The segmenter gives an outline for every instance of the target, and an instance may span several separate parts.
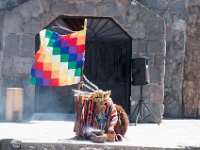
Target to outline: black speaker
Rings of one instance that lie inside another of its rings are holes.
[[[149,58],[147,57],[134,57],[136,58],[132,58],[131,64],[132,70],[132,85],[145,85],[150,83],[149,70]]]

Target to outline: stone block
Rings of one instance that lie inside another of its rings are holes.
[[[175,36],[175,32],[172,28],[171,30],[171,27],[166,27],[166,39],[167,43],[171,41],[174,41]]]
[[[23,118],[24,120],[29,119],[30,119],[31,115],[32,116],[34,112],[34,106],[35,90],[35,86],[30,84],[29,80],[29,76],[28,75],[25,77],[21,77],[22,85],[22,86],[24,90],[24,105]]]
[[[57,144],[55,145],[54,146],[55,150],[63,150],[72,149],[70,150],[74,149],[74,146],[70,144],[65,145],[67,144]],[[84,150],[82,149],[80,148],[80,150]]]
[[[151,67],[150,70],[150,81],[151,83],[161,85],[161,72],[160,68],[153,67],[155,68]]]
[[[183,74],[180,75],[179,73],[178,75],[174,75],[176,79],[173,79],[172,85],[173,89],[178,91],[182,89],[183,83]]]
[[[33,1],[27,1],[27,2],[22,4],[21,6],[20,4],[18,11],[19,9],[19,12],[23,19],[23,22],[27,22],[28,21],[33,17],[39,17],[39,15],[43,13],[43,10],[42,5],[40,1],[41,0],[35,0]]]
[[[140,97],[140,88],[137,86],[131,86],[131,101],[138,101]]]
[[[33,19],[30,20],[30,21],[23,25],[23,29],[25,34],[30,34],[37,35],[35,34],[39,33],[39,30],[40,32],[43,28],[39,22]]]
[[[153,104],[163,104],[164,93],[164,89],[163,86],[153,85],[151,85],[150,88],[150,93],[149,91],[150,95],[150,103]]]
[[[159,40],[165,38],[165,30],[164,23],[160,24],[161,23],[155,24],[157,23],[153,24],[155,23],[147,23],[146,36],[148,40]]]
[[[0,1],[0,10],[2,10],[6,8],[6,6],[7,2],[5,1]]]
[[[149,60],[149,66],[154,66],[154,59],[155,55],[153,54],[148,54]]]
[[[2,75],[10,75],[11,77],[12,73],[14,73],[13,70],[13,58],[15,57],[9,56],[4,56],[3,60],[2,61],[2,70],[1,68]]]
[[[174,30],[182,31],[186,31],[186,27],[187,25],[186,21],[182,19],[177,19],[179,20],[175,20],[172,24],[171,28]]]
[[[197,110],[198,112],[200,108],[197,107],[199,107],[198,102],[199,104],[198,93],[198,86],[200,85],[196,84],[196,81],[184,81],[183,88],[183,113],[184,117],[198,117],[197,114]]]
[[[0,51],[2,51],[3,47],[3,34],[0,30]]]
[[[177,1],[173,2],[174,3],[170,5],[169,4],[168,9],[171,14],[175,14],[182,13],[187,11],[186,5],[186,1],[184,0],[175,0]]]
[[[165,45],[164,41],[148,41],[147,46],[147,52],[151,54],[151,53],[155,54],[153,53],[163,53],[165,50]]]
[[[141,7],[140,12],[138,15],[138,21],[144,22],[145,25],[154,24],[152,25],[159,24],[164,24],[164,20],[157,14],[147,8],[143,7]]]
[[[166,51],[166,63],[173,63],[175,59],[175,54],[176,56],[175,51],[175,47],[174,49],[175,42],[173,41],[169,42],[167,42]]]
[[[185,49],[185,39],[187,35],[186,35],[185,31],[175,31],[175,38],[174,36],[175,40],[174,38],[175,42],[175,49]]]
[[[8,76],[14,76],[18,77],[16,76],[26,76],[30,74],[30,70],[32,66],[33,62],[33,58],[31,57],[21,57],[17,56],[13,57],[8,56],[4,56],[2,67],[2,74]]]
[[[53,1],[50,6],[51,10],[50,8],[50,12],[51,12],[56,15],[57,15],[57,16],[62,14],[65,15],[65,14],[68,15],[77,15],[77,11],[78,11],[74,2],[76,1],[73,1],[73,3],[68,3],[65,1]]]
[[[4,11],[0,11],[0,21],[1,19],[0,24],[0,31],[3,31],[4,29]]]
[[[98,4],[97,7],[97,15],[100,16],[120,16],[125,13],[125,9],[126,11],[125,7],[118,7],[117,4],[111,4],[107,3],[109,4]]]
[[[0,80],[1,78],[2,72],[2,68],[3,58],[3,54],[1,50],[0,52]],[[1,83],[0,81],[0,85],[1,87]]]
[[[131,29],[130,33],[134,40],[135,39],[144,39],[145,37],[145,33],[146,31],[145,26],[143,22],[134,22],[132,25],[132,31]]]
[[[147,104],[151,110],[153,114],[154,114],[156,118],[159,123],[162,121],[163,114],[164,112],[164,108],[163,104],[153,104],[149,103],[151,104]],[[152,115],[151,115],[145,119],[145,122],[152,122],[156,123],[156,120],[154,119]],[[145,115],[149,115],[149,111],[147,109],[143,110],[145,111],[144,115],[147,116]]]
[[[89,15],[94,16],[98,15],[97,14],[96,4],[94,3],[90,3],[84,2],[86,3],[76,3],[77,12],[80,14]]]
[[[164,66],[164,63],[165,59],[163,55],[158,55],[154,57],[154,66],[159,67],[160,66]]]
[[[141,6],[140,5],[136,3],[135,5],[130,5],[127,7],[125,15],[126,15],[127,19],[129,19],[131,24],[136,20],[137,20],[137,17],[140,12]]]
[[[26,76],[30,74],[31,68],[33,64],[33,58],[31,57],[14,57],[13,62],[13,67],[12,65],[13,69],[13,72],[15,76]]]
[[[165,111],[164,116],[167,117],[181,117],[182,115],[182,102],[181,104],[182,99],[182,95],[180,91],[179,92],[172,89],[168,89],[170,90],[165,90],[165,100],[164,98]]]
[[[148,7],[148,0],[138,0],[136,1],[143,5],[147,7]]]
[[[27,34],[25,34],[22,36],[21,45],[21,56],[23,56],[34,57],[35,51],[35,36]]]
[[[16,56],[20,54],[20,37],[21,39],[20,35],[10,34],[6,36],[5,37],[5,48],[3,52],[4,52],[4,54],[11,56]]]
[[[12,139],[4,139],[0,141],[0,150],[20,150],[21,148],[20,149],[21,145],[21,141],[16,140]]]
[[[132,52],[141,53],[146,53],[146,40],[132,40]]]
[[[51,144],[45,144],[43,143],[39,145],[38,148],[38,149],[43,150],[54,150],[54,146]]]
[[[15,10],[7,11],[6,12],[4,18],[4,32],[7,33],[21,33],[22,31],[21,27],[22,25],[22,19],[20,15],[17,10],[18,9],[13,9]]]
[[[200,1],[198,0],[189,0],[188,7],[193,6],[199,6],[200,8]]]
[[[172,85],[172,68],[171,64],[167,64],[165,67],[165,75],[164,79],[165,77],[164,82],[165,88],[170,88]]]
[[[170,11],[165,11],[163,15],[163,19],[165,20],[167,28],[168,27],[170,27],[172,23],[172,18],[170,13],[168,12]]]
[[[161,10],[161,11],[165,9],[167,7],[166,2],[166,0],[150,0],[146,1],[147,3],[147,5],[146,6],[151,9],[155,11],[157,10]]]
[[[41,0],[41,2],[43,9],[45,12],[49,12],[50,10],[50,1],[48,0]]]
[[[190,36],[190,38],[197,37],[199,37],[200,35],[200,33],[198,32],[200,28],[199,25],[200,27],[200,23],[198,21],[194,21],[194,22],[187,25],[187,36]],[[194,25],[195,23],[195,27]]]

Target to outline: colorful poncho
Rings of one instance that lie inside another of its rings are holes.
[[[95,100],[90,98],[86,98],[84,99],[83,99],[81,108],[77,108],[76,111],[80,111],[82,113],[78,114],[76,112],[76,119],[74,128],[74,132],[76,132],[76,134],[80,136],[84,136],[85,134],[86,128],[91,127],[95,128],[96,129],[105,130],[106,134],[107,133],[109,128],[113,128],[114,131],[114,128],[117,123],[118,119],[116,107],[112,100],[110,98],[106,99],[104,104],[105,108],[106,109],[102,112],[99,108],[98,105],[93,101]],[[101,113],[103,115],[98,115]]]
[[[32,84],[42,86],[64,86],[69,85],[76,84],[80,82],[80,78],[82,74],[82,69],[84,62],[85,50],[86,28],[83,29],[83,30],[70,34],[65,35],[61,35],[56,32],[51,31],[47,29],[42,30],[39,34],[40,38],[40,47],[35,56],[35,62],[32,67],[31,72],[31,80],[30,80]]]

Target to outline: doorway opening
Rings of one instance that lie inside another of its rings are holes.
[[[100,89],[105,90],[111,90],[112,92],[111,96],[114,102],[122,106],[129,115],[130,111],[130,102],[131,80],[131,68],[132,46],[131,42],[132,40],[131,36],[127,33],[119,23],[111,17],[99,17],[83,16],[85,17],[77,16],[59,16],[45,28],[55,31],[62,35],[67,34],[66,31],[61,28],[55,28],[55,26],[62,26],[74,31],[78,31],[83,28],[84,20],[87,19],[87,28],[86,43],[85,58],[84,69],[83,73],[90,81],[97,85]],[[57,87],[46,87],[36,86],[35,93],[35,102],[34,111],[37,113],[74,113],[75,111],[74,97],[73,94],[72,89],[77,89],[77,85],[71,85],[73,86]],[[36,35],[36,52],[39,47],[39,37],[40,36]]]

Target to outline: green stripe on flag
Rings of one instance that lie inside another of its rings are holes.
[[[45,37],[50,39],[53,33],[52,31],[48,30],[46,30],[46,32]]]
[[[73,62],[69,62],[68,65],[68,69],[76,69],[76,62],[72,61]]]
[[[79,68],[75,70],[75,76],[81,76],[81,72],[82,70],[83,69]]]
[[[53,55],[60,55],[60,48],[55,47],[54,49],[53,47]]]
[[[48,46],[53,47],[55,40],[51,39],[50,38],[50,42],[49,40]]]
[[[36,80],[35,77],[31,77],[30,82],[31,84],[35,85],[36,84]]]
[[[69,58],[69,54],[64,54],[62,55],[61,56],[61,57],[60,61],[63,62],[68,62]]]

